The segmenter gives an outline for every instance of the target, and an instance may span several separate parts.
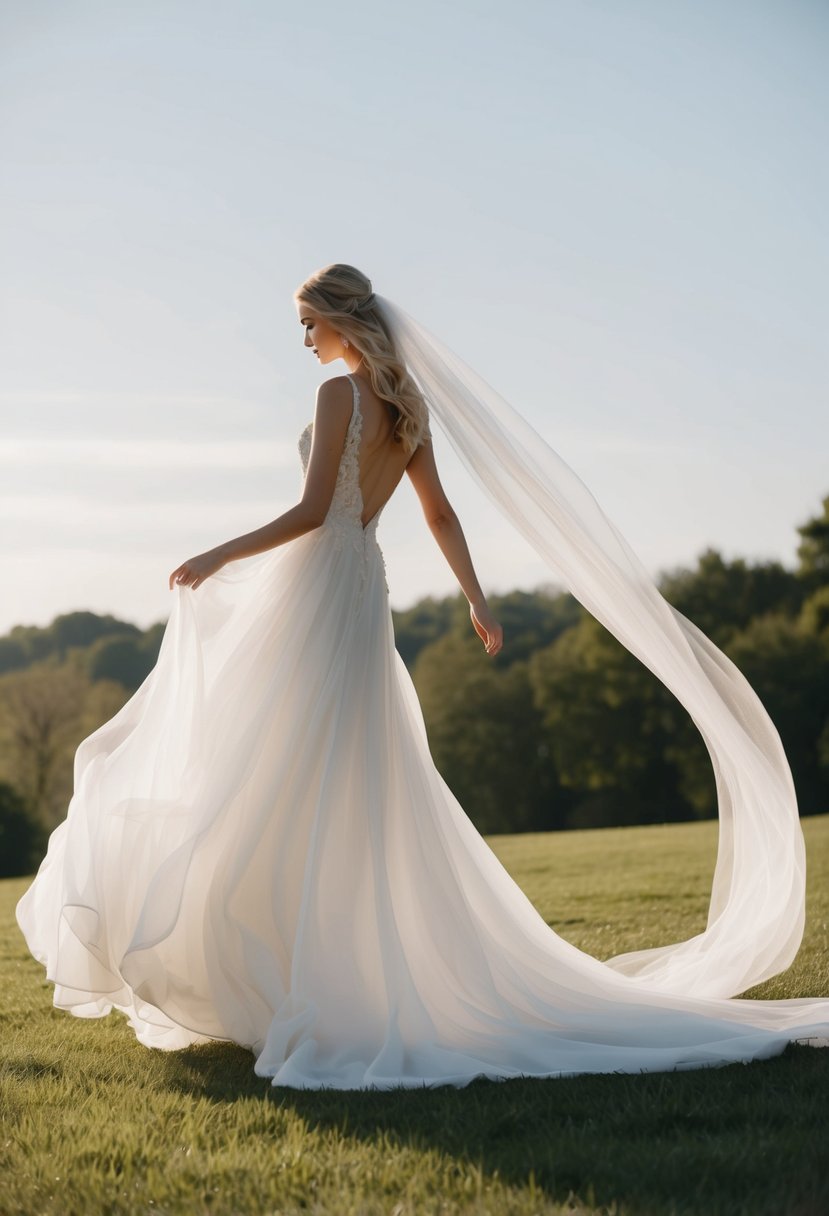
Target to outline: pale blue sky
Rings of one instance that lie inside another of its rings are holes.
[[[454,349],[520,411],[579,474],[652,573],[694,562],[708,544],[727,555],[794,563],[798,524],[818,512],[829,487],[827,328],[829,176],[829,6],[821,0],[598,0],[418,3],[108,2],[4,0],[0,8],[0,300],[2,304],[0,487],[1,631],[79,608],[112,613],[144,626],[170,613],[169,572],[184,559],[270,520],[297,501],[302,485],[296,438],[313,411],[315,385],[346,365],[319,366],[303,345],[291,293],[310,272],[332,261],[349,261]],[[435,432],[441,478],[463,521],[482,584],[489,592],[549,583],[548,571],[491,506]],[[394,608],[457,589],[405,479],[379,524]]]

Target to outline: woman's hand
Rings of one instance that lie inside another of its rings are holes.
[[[499,652],[502,646],[503,638],[502,627],[492,614],[485,600],[477,603],[470,603],[470,615],[474,628],[485,645],[486,652],[493,656]]]
[[[174,582],[182,586],[191,586],[194,590],[211,575],[217,572],[226,563],[226,559],[219,547],[196,556],[184,562],[169,575],[169,588],[172,589]]]

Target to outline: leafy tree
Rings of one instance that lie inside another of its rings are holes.
[[[577,626],[564,633],[556,642],[535,654],[529,662],[529,677],[536,705],[546,729],[547,742],[560,782],[574,793],[575,802],[567,825],[581,827],[668,821],[688,818],[693,813],[680,792],[677,772],[666,753],[676,731],[678,716],[686,712],[669,690],[596,619],[585,613]]]
[[[119,709],[128,695],[121,686],[108,681],[93,685],[77,660],[60,664],[51,659],[34,665],[21,672],[7,673],[0,677],[0,769],[3,779],[12,783],[22,796],[28,812],[35,822],[47,828],[53,827],[65,814],[72,791],[74,752],[84,737]]]
[[[60,667],[51,660],[31,666],[23,672],[7,674],[0,681],[0,707],[5,771],[10,773],[31,814],[43,825],[49,820],[59,776],[60,762],[76,731],[80,706],[85,693],[84,681],[72,670]]]
[[[150,662],[150,668],[155,665],[159,654],[161,645],[166,628],[166,622],[159,622],[152,625],[146,629],[140,642],[140,646],[143,652],[148,658]]]
[[[27,664],[46,658],[54,652],[54,638],[49,627],[43,628],[36,626],[30,626],[16,625],[9,633],[7,639],[22,649],[26,657]]]
[[[10,637],[0,637],[0,673],[8,671],[19,670],[25,667],[29,660],[24,646],[20,640]]]
[[[502,665],[525,660],[538,648],[548,644],[579,619],[583,608],[570,593],[551,590],[538,589],[533,591],[516,590],[505,594],[490,594],[487,598],[493,612],[504,628],[505,646],[498,659]],[[459,592],[439,600],[428,596],[404,612],[393,612],[396,646],[410,671],[423,648],[451,631],[465,640],[470,634],[471,626],[468,600]]]
[[[45,847],[45,835],[28,812],[25,802],[14,787],[5,782],[0,782],[0,878],[15,877],[29,874],[35,867]]]
[[[753,617],[775,610],[794,615],[799,611],[803,598],[803,586],[796,575],[776,561],[749,565],[742,558],[727,562],[716,549],[708,548],[699,557],[696,569],[677,569],[662,575],[658,582],[659,588],[665,599],[687,617],[721,648],[733,635],[746,626]]]
[[[558,826],[556,816],[562,814],[555,798],[557,785],[541,733],[539,717],[534,707],[524,662],[507,667],[482,652],[477,637],[466,639],[450,633],[422,650],[412,674],[423,710],[431,752],[440,773],[480,832],[511,832]]]
[[[759,696],[778,731],[792,771],[801,815],[810,815],[825,811],[829,793],[829,769],[822,751],[829,715],[829,638],[810,632],[799,622],[776,612],[755,619],[729,644],[728,655],[743,673]]]
[[[116,634],[97,639],[86,651],[87,670],[92,681],[115,680],[129,690],[136,690],[152,669],[158,656],[147,652],[142,636],[120,635]]]
[[[87,610],[57,615],[47,627],[15,625],[5,638],[0,638],[0,672],[19,668],[53,656],[60,660],[66,657],[73,649],[86,648],[100,638],[116,634],[133,636],[140,642],[146,637],[135,624],[119,620],[111,615],[101,616]],[[153,631],[160,627],[152,626]]]
[[[115,635],[127,635],[137,638],[141,638],[141,630],[134,625],[121,621],[110,615],[103,616],[87,611],[79,611],[57,616],[52,623],[50,630],[54,639],[55,651],[60,658],[64,658],[71,647],[86,648],[100,638]]]
[[[801,540],[797,550],[799,562],[797,574],[810,589],[829,584],[829,495],[822,500],[822,514],[807,521],[797,528]]]
[[[504,647],[498,657],[504,665],[528,660],[534,652],[548,645],[581,619],[584,610],[578,601],[569,593],[546,594],[539,591],[528,592],[517,590],[507,594],[487,596],[490,607],[504,628]],[[467,612],[464,624],[468,628],[468,604],[464,597]]]
[[[829,719],[827,719],[817,740],[816,747],[816,752],[819,765],[825,774],[829,774]]]
[[[813,634],[817,636],[829,636],[829,584],[818,588],[804,601],[800,616],[800,625],[804,632]]]
[[[396,647],[408,669],[411,670],[418,655],[423,648],[447,632],[451,625],[453,616],[453,596],[440,599],[429,596],[420,600],[408,610],[392,612]]]

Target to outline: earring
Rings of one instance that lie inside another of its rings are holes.
[[[344,347],[348,347],[349,343],[348,339],[343,337],[342,340]]]

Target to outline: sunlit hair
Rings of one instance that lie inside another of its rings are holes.
[[[390,404],[395,412],[393,437],[409,455],[431,435],[426,402],[403,362],[374,299],[371,281],[359,270],[347,264],[334,263],[312,274],[294,293],[295,302],[306,305],[336,328],[362,356],[363,363],[376,395]]]

